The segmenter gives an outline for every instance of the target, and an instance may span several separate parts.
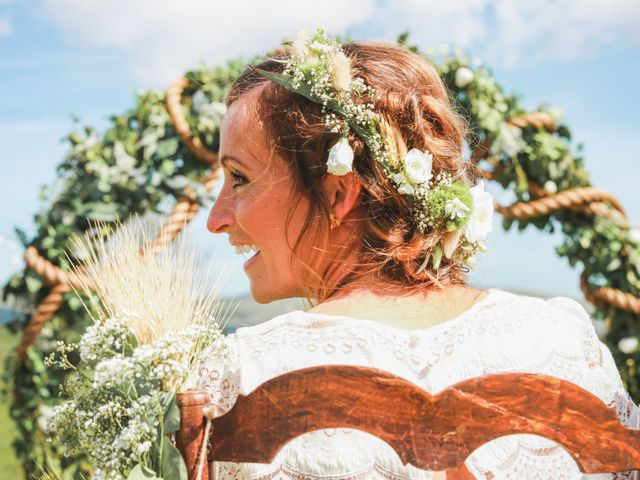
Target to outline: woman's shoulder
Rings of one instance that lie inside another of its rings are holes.
[[[491,289],[490,298],[482,308],[476,310],[463,326],[466,334],[472,344],[476,343],[486,357],[497,356],[496,361],[510,358],[521,361],[523,365],[534,360],[526,356],[536,356],[543,362],[543,358],[556,355],[578,359],[588,355],[598,354],[600,347],[592,319],[583,306],[576,300],[563,296],[547,298],[517,293],[499,289]]]
[[[298,310],[279,315],[257,325],[238,328],[231,341],[244,343],[263,342],[284,337],[288,338],[330,335],[328,331],[335,333],[341,330],[353,335],[368,331],[392,331],[396,337],[409,336],[439,336],[448,332],[463,332],[485,342],[492,339],[499,343],[509,339],[516,342],[519,337],[529,344],[535,344],[534,340],[544,341],[547,347],[560,342],[564,347],[584,345],[584,339],[597,340],[592,320],[583,306],[577,301],[568,297],[560,296],[545,298],[513,292],[497,288],[488,288],[486,296],[460,315],[443,323],[423,329],[406,330],[401,328],[396,328],[390,323],[352,318],[346,315],[336,315]]]
[[[548,337],[548,341],[558,340],[567,341],[562,335],[569,334],[575,338],[576,333],[590,337],[595,334],[593,322],[583,305],[576,300],[565,296],[543,297],[517,293],[500,289],[490,289],[486,303],[472,315],[473,325],[485,327],[475,332],[489,334],[501,331],[505,334],[526,335],[537,332]]]

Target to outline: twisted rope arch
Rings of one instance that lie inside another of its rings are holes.
[[[532,200],[505,206],[495,203],[495,209],[505,217],[513,219],[526,219],[546,215],[565,209],[606,218],[627,229],[629,224],[623,206],[615,196],[597,187],[583,187],[570,189],[551,194],[533,182],[527,181]],[[61,269],[42,256],[32,245],[26,251],[25,258],[27,266],[41,277],[50,290],[46,297],[40,302],[23,333],[16,355],[18,362],[24,357],[28,348],[34,344],[46,322],[52,317],[62,304],[63,294],[74,288],[90,286],[92,282],[88,276],[79,276]],[[187,149],[199,160],[211,166],[211,175],[201,180],[207,190],[211,189],[219,177],[218,155],[204,146],[199,138],[194,136],[182,111],[181,101],[183,93],[189,82],[187,78],[180,78],[169,86],[165,95],[166,110],[180,139]],[[153,243],[151,251],[163,250],[186,227],[199,211],[200,205],[188,190],[177,202],[171,214]],[[585,270],[580,276],[580,287],[587,300],[594,305],[609,305],[640,315],[640,299],[618,289],[590,285]],[[556,128],[554,120],[547,112],[531,112],[509,119],[508,123],[521,128],[531,126],[553,132]],[[487,154],[490,144],[484,143],[477,146],[472,153],[472,161],[477,162]],[[483,176],[488,180],[494,179],[491,171],[483,170]]]
[[[81,271],[76,273],[63,270],[41,255],[35,247],[29,246],[25,253],[25,261],[28,267],[40,276],[50,289],[46,297],[39,303],[23,333],[16,352],[16,359],[19,363],[24,357],[28,348],[34,344],[47,321],[52,317],[62,304],[64,294],[74,289],[90,288],[94,285],[92,279]],[[217,153],[208,150],[192,132],[182,111],[181,100],[184,89],[188,86],[188,79],[181,78],[170,85],[165,94],[166,110],[182,143],[199,160],[210,166],[211,174],[201,180],[207,191],[211,191],[219,176]],[[165,248],[180,234],[197,214],[201,205],[188,189],[178,199],[170,215],[151,245],[149,252],[156,252]]]

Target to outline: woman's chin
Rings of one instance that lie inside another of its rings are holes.
[[[278,298],[274,298],[274,292],[268,292],[255,282],[251,279],[250,292],[252,297],[257,303],[262,304],[266,304],[272,302]]]
[[[273,285],[266,285],[268,288],[262,288],[265,286],[263,282],[256,282],[250,279],[251,280],[250,289],[250,293],[255,302],[261,304],[265,304],[284,299],[298,297],[302,295],[297,295],[292,292],[287,292],[270,288]]]

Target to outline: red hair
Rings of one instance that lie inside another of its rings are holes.
[[[358,220],[350,224],[353,229],[350,244],[343,247],[344,256],[356,254],[355,269],[336,278],[328,273],[332,266],[321,265],[312,258],[308,263],[299,256],[300,237],[292,248],[293,255],[308,268],[310,276],[304,288],[310,297],[322,300],[346,285],[373,275],[396,293],[411,293],[429,288],[466,283],[466,271],[463,265],[443,258],[438,271],[427,268],[418,273],[426,255],[430,254],[446,232],[444,225],[425,234],[417,229],[409,203],[384,174],[366,148],[362,139],[351,132],[349,140],[355,154],[353,166],[355,174],[363,186],[357,214]],[[479,172],[473,164],[463,161],[463,147],[466,131],[465,120],[453,110],[447,91],[436,69],[421,56],[402,47],[385,43],[353,42],[341,46],[351,63],[351,74],[375,89],[374,110],[382,116],[391,128],[400,134],[408,147],[432,152],[434,176],[443,170],[470,184],[474,184]],[[325,250],[330,238],[330,208],[320,186],[326,171],[327,151],[339,137],[325,125],[321,106],[268,80],[249,67],[234,83],[227,97],[227,106],[252,92],[257,112],[265,123],[270,143],[290,167],[297,192],[309,199],[311,207],[303,230],[318,250]],[[286,55],[279,51],[274,58],[256,66],[267,71],[282,72]]]

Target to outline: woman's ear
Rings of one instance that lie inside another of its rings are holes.
[[[338,222],[342,222],[349,212],[358,207],[360,203],[360,195],[362,188],[361,182],[357,179],[353,173],[349,173],[340,176],[331,174],[327,174],[322,181],[324,191],[328,201],[330,209],[332,210]]]

